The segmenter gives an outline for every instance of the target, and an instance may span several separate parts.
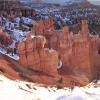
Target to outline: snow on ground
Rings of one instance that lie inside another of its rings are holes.
[[[53,88],[47,87],[47,88],[44,86],[40,84],[34,83],[25,82],[16,80],[17,81],[13,81],[9,79],[2,75],[0,75],[0,100],[100,100],[100,83],[99,86],[95,88],[91,85],[90,88],[86,87],[82,88],[84,87],[75,87],[72,92],[71,90],[70,92],[69,88],[59,89],[55,88],[57,87],[51,87]]]
[[[0,48],[0,53],[1,53],[8,56],[9,57],[17,61],[19,60],[19,56],[16,54],[15,53],[12,57],[11,52],[10,54],[6,54],[6,50],[2,48]]]

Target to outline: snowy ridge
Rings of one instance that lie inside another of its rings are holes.
[[[65,0],[65,4],[63,5],[70,5],[75,4],[79,4],[85,2],[89,2],[86,0]]]
[[[81,87],[76,87],[72,90],[74,91],[70,91],[70,89],[68,88],[59,89],[59,90],[55,87],[46,87],[40,84],[34,83],[24,82],[16,80],[17,81],[13,81],[9,79],[2,75],[0,75],[0,96],[1,100],[8,100],[9,97],[9,100],[100,100],[100,81],[98,82],[99,86],[95,88],[94,86],[93,88],[93,83],[90,84],[92,84],[89,89],[88,86],[84,87],[85,88]]]
[[[67,5],[75,3],[80,3],[88,0],[20,0],[20,2],[22,2],[31,3],[29,2],[33,3],[31,2],[36,3],[43,3],[41,4],[45,3],[58,4],[63,4],[61,5],[65,4],[64,5],[66,4]]]
[[[2,54],[7,56],[11,58],[12,59],[13,59],[17,61],[19,60],[19,56],[16,54],[15,54],[12,56],[11,54],[7,54],[5,49],[1,48],[0,49],[0,53],[2,53]]]

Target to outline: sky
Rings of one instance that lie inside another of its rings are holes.
[[[99,5],[100,5],[100,0],[87,0],[94,4]]]

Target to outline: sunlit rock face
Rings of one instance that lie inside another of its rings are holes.
[[[45,39],[42,35],[41,37],[39,36],[40,37],[37,36],[33,38],[32,39],[31,35],[28,35],[25,42],[20,42],[19,45],[19,54],[20,58],[19,60],[20,64],[31,69],[35,71],[41,72],[48,75],[55,76],[57,76],[55,75],[59,72],[57,72],[57,68],[56,68],[58,64],[58,55],[57,51],[48,49],[49,48],[44,48],[45,40]]]
[[[100,62],[100,55],[98,54],[99,48],[99,44],[100,40],[98,36],[90,36],[89,34],[88,25],[86,21],[82,21],[80,25],[81,25],[81,31],[76,34],[70,33],[69,31],[69,27],[67,26],[63,28],[63,29],[59,31],[54,29],[50,24],[50,21],[46,21],[46,23],[41,25],[42,22],[39,22],[37,26],[32,28],[36,29],[35,30],[37,37],[38,35],[45,36],[48,44],[46,46],[48,48],[45,48],[45,45],[44,39],[39,38],[35,40],[30,37],[32,36],[27,37],[26,41],[25,42],[25,46],[19,44],[19,57],[20,57],[19,61],[21,65],[25,66],[26,68],[30,68],[34,71],[38,71],[40,76],[37,75],[31,76],[33,81],[34,80],[41,83],[50,84],[58,84],[58,80],[63,80],[63,83],[60,83],[64,86],[66,85],[67,87],[70,83],[70,81],[75,81],[77,84],[84,85],[88,84],[89,82],[99,75],[99,71],[98,73]],[[62,63],[62,66],[58,71],[57,66],[59,65],[59,61],[63,62]],[[55,50],[50,50],[49,48],[53,48]],[[22,53],[20,53],[21,52],[22,50]],[[25,60],[22,59],[24,58]],[[27,65],[26,63],[27,61]]]

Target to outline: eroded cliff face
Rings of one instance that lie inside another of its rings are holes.
[[[58,74],[57,70],[58,60],[58,55],[57,51],[51,49],[45,48],[44,47],[46,41],[44,37],[42,36],[37,36],[32,38],[31,35],[28,35],[25,42],[20,42],[19,45],[19,53],[20,61],[19,59],[20,64],[31,69],[35,71],[41,72],[48,75],[55,76],[56,76],[57,72]]]
[[[0,26],[0,44],[2,44],[5,46],[11,45],[13,41],[13,40],[10,35],[6,32],[3,32],[2,28]],[[1,46],[2,45],[0,45],[0,46]]]
[[[88,26],[86,21],[82,21],[81,24],[81,31],[76,34],[69,32],[69,27],[64,27],[63,30],[59,31],[55,30],[54,29],[52,26],[52,21],[50,24],[50,20],[48,21],[46,21],[45,24],[38,23],[37,27],[41,27],[39,28],[34,28],[32,29],[36,31],[35,32],[36,35],[33,39],[31,35],[29,35],[27,36],[26,41],[22,42],[19,43],[19,63],[25,67],[28,68],[40,73],[40,75],[37,74],[37,75],[30,76],[32,79],[38,82],[48,84],[59,84],[63,86],[69,85],[71,81],[73,81],[78,85],[85,85],[92,80],[98,76],[99,78],[99,73],[100,65],[99,60],[100,62],[99,47],[99,42],[100,40],[98,36],[90,36],[89,33]],[[61,60],[62,64],[62,67],[59,69],[57,69],[57,65],[58,67]],[[47,41],[46,43],[46,41],[44,37],[46,37]],[[60,79],[62,81],[59,83]],[[40,36],[37,35],[42,35]]]

